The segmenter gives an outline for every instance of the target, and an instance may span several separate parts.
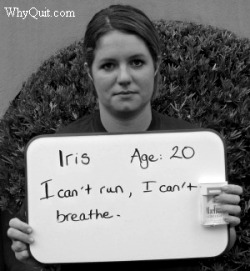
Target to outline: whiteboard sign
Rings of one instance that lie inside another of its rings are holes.
[[[223,253],[228,243],[228,232],[227,225],[215,227],[204,227],[201,222],[200,207],[201,196],[199,182],[226,183],[225,154],[223,141],[217,133],[211,130],[182,131],[126,134],[98,134],[50,135],[36,137],[27,145],[26,156],[28,222],[34,230],[33,235],[35,242],[30,247],[32,255],[39,261],[45,263],[94,262],[145,260],[213,257]]]

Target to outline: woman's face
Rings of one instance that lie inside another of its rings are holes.
[[[133,113],[139,112],[145,108],[150,107],[150,103],[154,87],[154,75],[155,71],[153,59],[147,47],[142,39],[135,35],[122,33],[122,32],[116,30],[103,35],[97,43],[94,60],[91,69],[91,73],[99,102],[100,109],[107,111],[113,115]]]

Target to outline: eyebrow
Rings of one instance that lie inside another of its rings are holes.
[[[111,62],[115,60],[115,58],[113,58],[109,57],[111,58],[106,58],[100,59],[101,64],[103,62]]]
[[[140,58],[145,58],[145,55],[143,54],[138,53],[140,54],[136,54],[129,57],[129,59]],[[115,57],[111,58],[113,57],[106,57],[108,58],[104,58],[99,61],[102,62],[107,62],[111,61],[111,62],[117,59]]]
[[[144,58],[146,56],[143,54],[136,54],[130,57],[131,58]]]

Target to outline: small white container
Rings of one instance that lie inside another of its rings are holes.
[[[223,182],[225,183],[200,183],[201,201],[201,223],[205,226],[213,226],[229,224],[224,220],[226,213],[219,210],[220,204],[215,202],[214,201],[214,197],[220,194],[221,192],[221,187],[226,185],[227,183]]]

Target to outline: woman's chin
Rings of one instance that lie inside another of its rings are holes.
[[[112,115],[116,116],[120,118],[126,119],[130,118],[134,116],[136,116],[145,109],[145,106],[136,106],[128,105],[126,106],[118,107],[112,110]]]

